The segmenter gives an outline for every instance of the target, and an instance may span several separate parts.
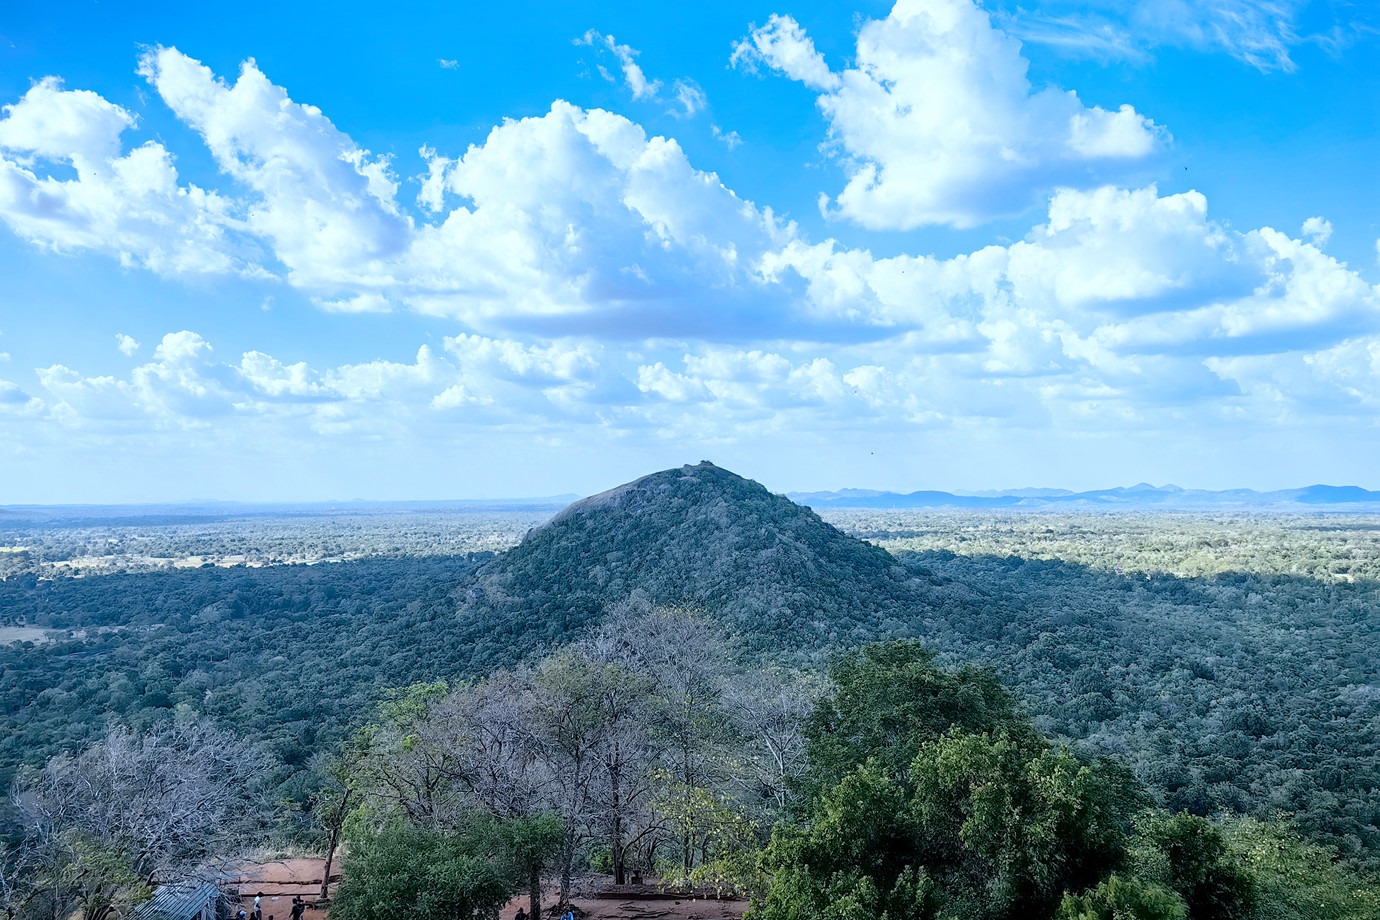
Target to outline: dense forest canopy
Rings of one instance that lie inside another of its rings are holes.
[[[409,512],[390,536],[385,521],[311,519],[312,551],[351,562],[290,566],[290,540],[277,545],[261,518],[236,531],[234,522],[118,524],[174,559],[219,563],[153,570],[124,556],[103,568],[54,566],[67,552],[93,558],[104,528],[11,526],[0,538],[10,549],[0,596],[0,783],[127,726],[147,732],[174,719],[210,719],[268,757],[263,774],[279,800],[308,802],[318,759],[354,736],[391,689],[434,680],[472,680],[529,666],[596,633],[612,611],[670,605],[694,609],[724,630],[725,654],[745,669],[769,662],[821,680],[835,651],[893,638],[919,640],[934,656],[938,685],[975,695],[964,706],[1002,722],[951,723],[976,737],[1002,733],[1022,751],[1031,750],[1013,731],[1045,736],[1090,763],[1106,757],[1130,771],[1154,806],[1195,817],[1251,815],[1258,823],[1226,827],[1223,846],[1276,847],[1258,836],[1283,817],[1305,833],[1291,853],[1338,852],[1359,868],[1380,866],[1380,646],[1374,520],[1351,515],[1011,515],[829,511],[826,518],[881,545],[854,540],[815,514],[726,471],[706,464],[660,473],[578,505],[535,530],[532,512],[478,512],[472,531],[454,510],[433,521]],[[1080,909],[1159,895],[1148,871],[1111,880]],[[852,762],[800,779],[808,796],[820,796],[866,764]],[[284,550],[261,568],[226,562],[251,543]],[[881,775],[908,797],[910,762],[896,754]],[[816,711],[814,762],[827,762],[826,704]],[[416,549],[441,530],[450,553]],[[517,543],[504,553],[470,551],[506,543]],[[74,578],[60,572],[109,572]]]

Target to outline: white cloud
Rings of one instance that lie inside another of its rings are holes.
[[[839,72],[831,71],[798,24],[786,16],[776,16],[737,45],[735,62],[762,62],[822,93],[817,100],[848,173],[848,182],[833,204],[822,198],[824,210],[872,229],[907,229],[934,223],[965,227],[1025,211],[1046,190],[1058,184],[1087,184],[1100,175],[1110,175],[1151,155],[1166,141],[1167,133],[1126,104],[1114,111],[1085,106],[1074,92],[1051,88],[1035,91],[1028,81],[1019,42],[993,27],[988,14],[969,0],[899,0],[886,19],[866,22],[858,32],[855,66]]]
[[[7,199],[0,171],[0,212],[24,236],[64,248],[96,247],[165,271],[261,270],[225,255],[232,243],[265,248],[288,269],[286,279],[323,309],[339,312],[382,312],[402,306],[449,315],[489,329],[527,317],[571,330],[571,318],[601,315],[625,325],[629,336],[652,330],[710,332],[744,322],[748,303],[785,306],[783,296],[764,287],[757,271],[760,257],[795,230],[724,188],[715,175],[694,170],[675,140],[649,136],[624,117],[556,102],[547,116],[503,123],[485,141],[453,159],[423,147],[428,166],[417,201],[437,219],[421,224],[401,212],[395,198],[398,185],[387,162],[364,151],[314,107],[295,102],[248,61],[233,85],[174,49],[161,47],[141,58],[141,70],[176,114],[201,134],[221,170],[249,190],[240,201],[176,185],[168,152],[153,143],[106,164],[96,179],[42,177],[16,162],[0,162],[26,184]],[[61,110],[96,110],[102,140],[85,146],[105,152],[110,134],[127,121],[85,96],[75,102],[62,97]],[[122,177],[141,176],[156,166],[159,213],[147,202],[112,186]],[[60,189],[74,202],[89,196],[95,220],[71,206],[40,202],[34,187]],[[21,115],[48,95],[10,107]],[[142,234],[135,257],[128,241],[135,230]],[[695,302],[712,304],[711,310],[686,309]]]
[[[1286,351],[1304,347],[1322,347],[1380,327],[1380,291],[1313,245],[1266,227],[1241,234],[1208,219],[1206,198],[1195,192],[1159,197],[1153,187],[1132,192],[1108,187],[1087,192],[1065,189],[1052,197],[1047,221],[1033,229],[1024,241],[949,259],[903,256],[878,259],[863,251],[795,241],[763,260],[766,276],[783,282],[794,273],[805,282],[805,302],[822,316],[834,315],[856,324],[893,328],[908,352],[967,354],[985,376],[1091,374],[1146,393],[1148,398],[1178,392],[1171,379],[1189,373],[1205,356]],[[1198,392],[1214,396],[1214,387],[1205,385]]]
[[[101,167],[121,153],[121,134],[135,125],[135,117],[119,106],[109,102],[94,92],[84,90],[64,91],[58,78],[48,77],[33,86],[19,103],[2,107],[7,118],[0,122],[0,147],[52,160],[66,160],[90,169]]]
[[[282,438],[298,438],[302,427],[327,435],[373,434],[408,426],[438,424],[463,409],[469,422],[488,424],[543,424],[577,415],[591,416],[613,402],[642,399],[636,387],[603,366],[601,346],[585,340],[556,340],[539,343],[465,335],[446,338],[442,353],[422,344],[412,362],[381,359],[317,369],[301,361],[289,364],[256,349],[243,353],[237,361],[219,361],[210,343],[194,332],[186,331],[164,335],[151,360],[132,369],[127,376],[85,376],[63,364],[38,370],[39,382],[53,398],[50,418],[69,427],[101,426],[117,422],[128,432],[140,431],[139,421],[151,429],[205,429],[213,419],[218,429],[260,422],[283,425]],[[10,405],[33,403],[31,397],[13,384],[0,385],[0,401]]]
[[[883,257],[827,239],[818,243],[693,166],[676,140],[650,136],[627,117],[557,101],[543,116],[507,121],[453,157],[424,147],[416,218],[403,213],[390,164],[365,152],[315,108],[294,101],[248,62],[233,86],[170,48],[147,56],[144,70],[175,112],[200,132],[222,169],[249,190],[241,200],[200,193],[208,204],[176,211],[194,192],[171,178],[149,208],[118,183],[140,155],[172,160],[158,144],[125,153],[118,140],[132,122],[96,97],[71,98],[50,83],[7,109],[4,167],[35,187],[64,187],[71,201],[100,201],[85,211],[50,209],[41,243],[89,235],[88,247],[115,253],[113,240],[146,240],[128,260],[153,267],[149,253],[187,251],[182,265],[216,270],[213,255],[260,244],[288,269],[288,280],[322,309],[346,313],[410,309],[457,318],[469,328],[402,360],[373,359],[320,369],[253,350],[225,361],[191,331],[166,336],[151,359],[122,376],[87,376],[58,363],[37,372],[44,398],[25,397],[26,413],[75,426],[121,420],[131,431],[196,429],[205,435],[257,419],[288,431],[384,438],[413,427],[594,425],[605,431],[746,431],[753,424],[784,426],[957,425],[1056,419],[1069,426],[1132,425],[1194,405],[1264,406],[1268,400],[1262,359],[1294,354],[1280,392],[1314,379],[1342,342],[1366,342],[1380,327],[1380,295],[1354,272],[1321,251],[1331,226],[1320,217],[1305,222],[1301,241],[1269,228],[1240,232],[1212,218],[1204,195],[1102,187],[1054,189],[1044,220],[1018,241],[948,258],[902,254]],[[1078,158],[1133,151],[1143,125],[1134,111],[1088,109],[1067,93],[1042,102],[1024,86],[1007,109],[1017,121],[1048,104],[1063,118],[1062,151]],[[763,60],[819,83],[823,58],[778,16],[772,37],[749,47]],[[932,22],[900,41],[890,20],[864,26],[859,41],[885,73],[915,75],[880,51],[883,38],[905,51],[922,36],[948,35]],[[1008,38],[977,29],[962,6],[939,4],[973,48],[1005,49]],[[876,70],[841,71],[830,97],[840,101],[872,80],[875,93],[901,93]],[[1024,62],[995,54],[988,80],[970,99],[1001,95]],[[77,170],[76,180],[45,175],[45,158],[66,142],[83,152],[58,159]],[[138,344],[123,336],[116,343],[132,357]],[[991,152],[973,139],[974,157]]]
[[[116,334],[117,348],[124,354],[131,357],[140,349],[140,343],[130,336],[123,334]]]
[[[1277,354],[1208,358],[1205,363],[1214,373],[1237,384],[1251,398],[1258,413],[1279,421],[1306,419],[1322,416],[1353,415],[1373,423],[1374,412],[1380,405],[1380,336],[1370,335],[1346,340],[1330,348],[1314,351],[1293,351]]]
[[[824,92],[835,92],[841,87],[842,79],[830,70],[821,53],[817,51],[812,41],[792,17],[773,13],[765,26],[753,29],[748,36],[738,42],[730,59],[731,65],[753,69],[761,62],[810,88]]]
[[[646,136],[640,127],[620,116],[558,102],[546,116],[506,122],[458,159],[432,157],[419,202],[441,212],[457,197],[469,204],[451,209],[442,223],[423,227],[399,274],[410,278],[412,291],[400,286],[403,296],[420,310],[461,316],[474,325],[521,313],[555,323],[563,316],[617,316],[632,336],[700,325],[755,298],[767,306],[777,295],[763,287],[755,269],[761,254],[795,231],[724,187],[716,175],[695,171],[675,140]],[[698,299],[708,312],[688,313],[686,306]]]
[[[453,70],[459,69],[459,61],[454,59],[438,59],[438,64],[442,69]]]
[[[16,384],[5,380],[0,380],[0,406],[11,407],[22,405],[26,405],[32,400],[31,396]]]
[[[282,400],[303,399],[310,401],[335,398],[336,394],[322,382],[320,374],[303,362],[286,365],[269,355],[256,351],[243,353],[238,370],[244,381],[255,390],[269,398]]]
[[[162,145],[151,141],[122,155],[121,134],[134,125],[134,116],[90,91],[62,89],[59,81],[50,77],[33,86],[19,102],[3,107],[6,117],[0,121],[0,217],[19,237],[59,251],[92,250],[116,256],[125,264],[143,266],[164,275],[191,273],[259,273],[257,247],[246,243],[237,231],[242,227],[229,200],[193,185],[180,186],[171,155]],[[65,179],[44,174],[44,164],[69,164],[77,176]]]
[[[342,313],[382,313],[391,312],[391,306],[385,297],[376,293],[366,293],[350,297],[333,300],[321,298],[314,299],[314,304],[320,308],[329,312]]]
[[[1076,8],[1052,14],[1035,12],[1018,7],[1014,14],[1000,11],[994,12],[994,17],[1004,31],[1026,43],[1050,45],[1071,56],[1091,58],[1104,63],[1117,60],[1144,62],[1151,56],[1139,37],[1132,35],[1126,25],[1095,12],[1089,12],[1083,3]]]
[[[1135,6],[1132,21],[1137,30],[1160,37],[1162,42],[1209,50],[1220,50],[1262,71],[1296,69],[1288,50],[1301,41],[1296,19],[1304,4],[1299,0],[1215,0],[1211,3],[1195,3],[1188,0],[1150,0]]]
[[[254,234],[269,241],[277,258],[287,266],[290,280],[305,288],[331,294],[388,282],[386,260],[406,250],[414,232],[410,220],[399,214],[395,201],[397,187],[386,159],[374,157],[333,126],[318,108],[293,102],[282,88],[271,84],[252,60],[245,62],[233,86],[217,78],[209,69],[172,48],[158,48],[141,56],[139,69],[176,115],[200,134],[223,172],[248,186],[257,198],[247,208],[246,225]]]
[[[1050,201],[1047,222],[1034,229],[1027,240],[1011,245],[1008,275],[1025,302],[1051,303],[1062,310],[1091,308],[1103,312],[1129,314],[1164,311],[1194,301],[1248,293],[1263,274],[1242,251],[1243,241],[1207,219],[1207,199],[1195,191],[1159,198],[1154,185],[1134,192],[1107,186],[1091,191],[1060,190]]]
[[[1325,247],[1332,235],[1333,228],[1330,222],[1321,217],[1313,217],[1306,220],[1302,226],[1302,235],[1307,237],[1319,248]]]

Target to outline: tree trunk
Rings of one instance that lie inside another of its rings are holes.
[[[559,902],[563,905],[568,902],[572,883],[572,867],[575,850],[576,837],[573,824],[571,824],[567,832],[567,839],[563,852]]]
[[[684,822],[683,855],[683,870],[686,884],[688,885],[692,866],[692,821],[691,806],[693,802],[693,778],[690,757],[689,742],[688,735],[682,748],[682,760],[684,769],[683,818]]]
[[[339,839],[340,831],[339,827],[333,827],[330,833],[320,892],[320,900],[329,902],[329,886],[333,862]]]
[[[541,920],[541,891],[540,866],[534,863],[530,868],[529,885],[529,920]]]
[[[621,886],[625,884],[625,858],[621,838],[621,816],[614,815],[610,843],[614,874],[614,883]]]
[[[343,825],[349,813],[349,803],[353,789],[347,786],[342,796],[339,807],[331,822],[320,894],[320,901],[329,901],[329,887],[334,858],[343,830]]]
[[[610,771],[610,780],[611,794],[610,799],[612,818],[610,829],[610,844],[614,875],[614,884],[622,886],[625,882],[625,873],[622,838],[622,808],[620,783],[621,773],[621,764]],[[614,754],[615,758],[620,758],[621,752],[615,741]]]

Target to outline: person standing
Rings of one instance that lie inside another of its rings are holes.
[[[260,892],[255,895],[253,910],[253,920],[263,920],[262,907],[262,900],[263,894]]]

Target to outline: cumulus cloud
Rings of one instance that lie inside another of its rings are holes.
[[[32,400],[31,396],[16,384],[5,380],[0,380],[0,406],[12,407],[27,404]]]
[[[1325,246],[1332,235],[1333,229],[1330,222],[1321,217],[1313,217],[1306,220],[1302,226],[1302,234],[1310,239],[1317,247],[1321,248]]]
[[[1299,421],[1321,416],[1354,415],[1372,419],[1376,409],[1380,407],[1380,336],[1370,335],[1349,339],[1329,348],[1313,351],[1301,350],[1275,354],[1208,358],[1205,363],[1215,373],[1224,379],[1233,381],[1250,397],[1259,413],[1278,422]]]
[[[1365,381],[1357,344],[1380,334],[1380,295],[1355,272],[1322,251],[1331,227],[1322,217],[1307,220],[1298,238],[1271,228],[1239,231],[1213,218],[1204,195],[1102,185],[1057,187],[1046,196],[1047,212],[1023,239],[947,258],[871,251],[817,240],[693,166],[681,145],[616,114],[557,101],[545,115],[506,121],[464,152],[427,149],[411,215],[390,162],[363,150],[316,108],[293,100],[248,61],[233,84],[171,48],[145,56],[142,70],[176,114],[194,128],[239,190],[233,199],[172,182],[148,200],[129,195],[117,175],[140,155],[172,163],[162,146],[122,147],[134,118],[99,98],[44,81],[7,109],[0,127],[4,175],[91,206],[38,207],[47,225],[22,223],[30,192],[0,199],[0,213],[20,234],[45,245],[113,252],[158,270],[245,270],[236,253],[258,245],[289,282],[326,311],[357,313],[408,309],[455,318],[465,330],[404,358],[315,367],[254,350],[227,359],[191,331],[165,336],[150,359],[121,376],[91,376],[58,363],[37,372],[41,396],[24,395],[25,412],[71,425],[142,422],[147,428],[217,430],[256,418],[323,434],[380,437],[408,426],[590,424],[611,431],[734,431],[751,424],[960,425],[994,419],[1130,425],[1196,402],[1263,408],[1280,392],[1318,379]],[[989,130],[1056,119],[1058,135],[1014,134],[1009,177],[1054,176],[1040,156],[1088,163],[1133,148],[1147,127],[1134,111],[1089,109],[1067,92],[1030,92],[1015,45],[969,6],[936,0],[923,15],[907,7],[861,29],[859,67],[834,72],[795,23],[776,16],[737,57],[789,73],[826,93],[825,108],[868,94],[884,110],[923,73],[945,74],[952,46],[991,51],[991,74],[961,73],[969,100],[996,99],[1004,121],[968,123],[967,156],[993,158]],[[877,168],[883,185],[905,198],[907,177]],[[915,50],[955,32],[968,43]],[[121,335],[116,344],[133,358],[139,344]],[[182,262],[155,261],[153,253],[181,253]]]
[[[1019,42],[992,26],[989,14],[969,0],[899,0],[886,19],[867,22],[859,29],[854,67],[832,71],[802,29],[790,16],[777,15],[738,44],[732,59],[739,64],[763,64],[821,93],[817,100],[849,178],[836,199],[821,198],[822,209],[871,229],[908,229],[935,223],[966,227],[1027,210],[1044,191],[1061,184],[1093,184],[1149,157],[1167,141],[1167,132],[1126,104],[1114,110],[1086,106],[1073,91],[1032,88]]]
[[[729,63],[754,71],[759,63],[779,71],[809,88],[823,92],[834,92],[841,88],[842,78],[831,70],[808,36],[795,20],[789,16],[773,14],[763,27],[753,29],[749,35],[736,44]]]
[[[749,301],[768,314],[780,294],[765,287],[754,269],[760,254],[796,232],[771,213],[739,198],[712,174],[695,170],[676,140],[648,136],[623,116],[557,102],[546,116],[506,122],[458,159],[432,155],[419,200],[427,208],[446,215],[444,222],[421,229],[405,266],[414,288],[404,296],[418,309],[461,316],[473,323],[519,311],[554,328],[562,316],[581,317],[581,323],[611,329],[616,322],[634,336],[692,330],[707,334],[715,323],[750,322]]]
[[[322,434],[358,434],[452,419],[458,409],[469,422],[541,424],[568,417],[573,410],[590,415],[611,404],[642,400],[637,388],[604,366],[602,347],[587,340],[562,339],[538,343],[465,335],[446,337],[442,351],[422,344],[411,362],[380,359],[319,369],[301,361],[290,363],[253,349],[230,361],[218,358],[212,344],[196,333],[185,330],[163,336],[150,361],[135,367],[125,376],[88,376],[61,364],[37,370],[38,379],[51,398],[50,417],[70,427],[119,423],[134,432],[141,421],[151,428],[205,429],[213,420],[218,427],[254,420],[309,427]],[[0,381],[0,401],[11,406],[36,402],[15,384]]]
[[[1086,364],[1120,365],[1125,355],[1221,354],[1288,349],[1303,341],[1326,345],[1380,324],[1380,292],[1316,246],[1267,227],[1241,234],[1208,218],[1206,198],[1195,192],[1160,197],[1153,187],[1134,191],[1106,187],[1092,191],[1062,190],[1050,200],[1047,220],[1019,242],[945,260],[905,256],[878,259],[831,244],[787,246],[768,263],[772,273],[795,272],[807,282],[809,300],[816,309],[841,312],[856,321],[923,330],[927,342],[960,351],[993,350],[992,369],[1067,370]]]
[[[140,343],[130,336],[123,334],[116,334],[117,347],[121,352],[127,356],[132,356],[140,349]]]
[[[140,69],[175,113],[201,135],[222,171],[248,191],[236,200],[176,184],[168,151],[152,143],[68,180],[40,175],[16,160],[0,162],[16,182],[0,186],[0,212],[22,236],[60,248],[96,247],[165,271],[250,270],[227,254],[239,242],[261,247],[286,269],[286,279],[322,308],[334,312],[384,312],[400,306],[457,317],[477,327],[546,323],[556,332],[597,316],[606,329],[620,325],[632,336],[646,332],[727,330],[779,320],[783,296],[764,287],[756,269],[760,255],[796,231],[724,187],[715,175],[694,169],[676,140],[648,135],[624,117],[556,102],[546,116],[502,123],[480,144],[453,158],[423,147],[428,173],[421,179],[418,203],[436,220],[420,223],[400,210],[391,164],[360,148],[317,108],[294,101],[248,60],[233,84],[173,48],[158,48],[141,57]],[[108,155],[132,119],[91,93],[72,100],[52,83],[44,83],[11,108],[6,144],[28,131],[30,149],[80,148],[82,165]],[[72,112],[95,113],[86,139],[72,142]],[[34,118],[31,107],[52,105],[64,119]],[[129,191],[135,179],[154,190],[146,200]],[[68,124],[39,138],[33,125]],[[44,200],[44,191],[66,195],[65,205]],[[748,305],[766,306],[766,315],[753,317]]]
[[[32,86],[20,103],[3,106],[6,117],[0,124],[0,147],[52,160],[65,160],[91,168],[98,168],[121,153],[121,135],[136,124],[130,113],[93,92],[84,90],[65,91],[57,78],[49,77]]]
[[[219,79],[209,69],[173,48],[159,47],[140,56],[139,69],[175,114],[200,134],[222,171],[252,189],[257,199],[248,205],[245,225],[258,236],[269,241],[294,282],[312,289],[375,286],[386,278],[386,260],[404,251],[412,238],[412,223],[398,212],[395,200],[397,186],[386,158],[376,158],[338,130],[318,108],[291,101],[284,89],[271,83],[251,59],[245,62],[234,85]]]
[[[0,218],[21,237],[58,251],[91,250],[117,256],[122,262],[170,275],[189,273],[260,273],[258,248],[237,233],[243,226],[230,201],[194,185],[180,185],[171,154],[160,144],[151,141],[124,153],[120,136],[136,124],[133,115],[87,90],[65,90],[55,77],[35,84],[18,102],[3,107],[5,118],[0,121]],[[76,178],[60,179],[45,173],[52,164],[71,166]]]

